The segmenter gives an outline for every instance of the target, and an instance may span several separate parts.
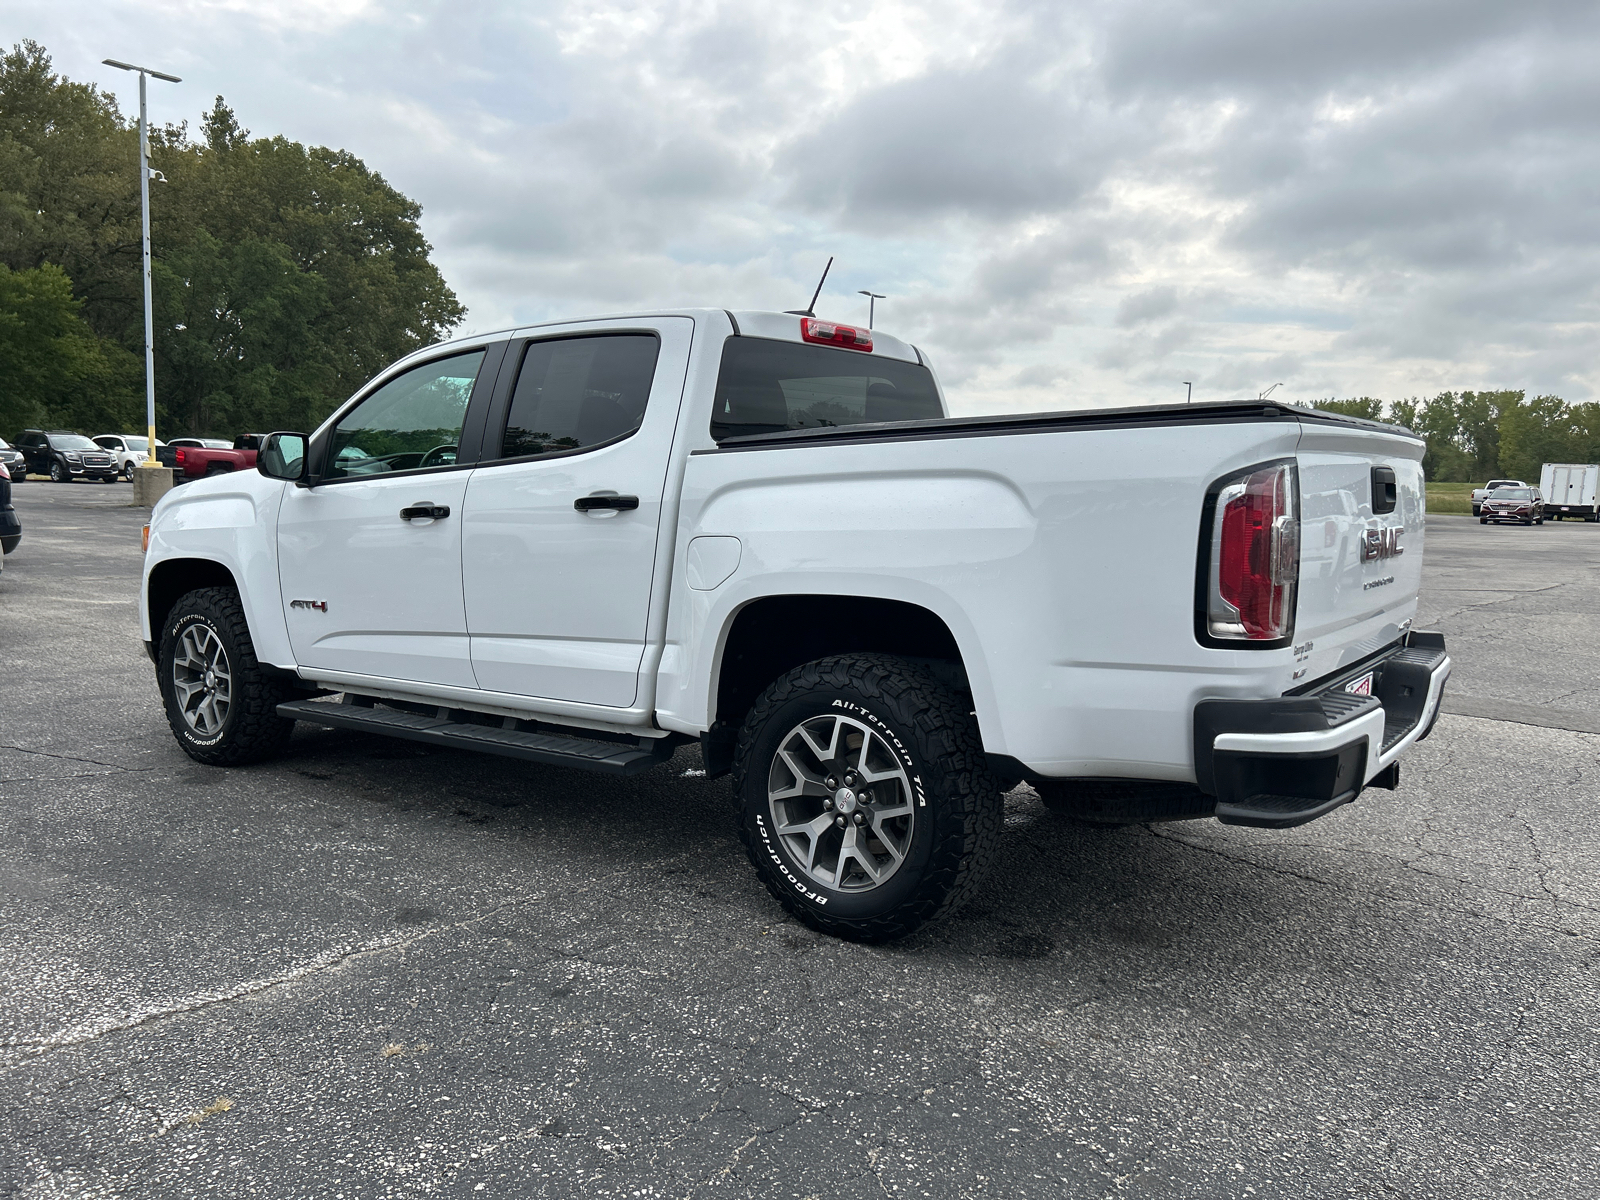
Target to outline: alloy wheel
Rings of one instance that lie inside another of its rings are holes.
[[[842,715],[826,714],[801,721],[781,739],[769,770],[768,804],[775,831],[797,863],[817,882],[835,890],[860,893],[883,886],[901,868],[910,849],[915,819],[910,779],[902,758],[879,734],[860,721]]]
[[[231,671],[225,649],[215,630],[204,624],[192,624],[180,635],[173,659],[173,682],[180,709],[187,724],[198,735],[209,739],[221,731],[231,705]]]

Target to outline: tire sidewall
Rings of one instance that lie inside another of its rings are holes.
[[[941,841],[939,824],[945,813],[930,779],[934,776],[914,729],[908,729],[883,705],[847,689],[827,685],[809,688],[777,706],[755,735],[750,748],[739,797],[746,841],[758,869],[771,889],[822,918],[851,921],[869,920],[887,915],[916,899],[928,875],[934,848]],[[793,729],[807,719],[832,715],[856,719],[879,735],[900,758],[910,780],[914,818],[911,845],[903,863],[887,883],[864,892],[835,891],[811,876],[776,835],[768,798],[768,779],[778,747]]]
[[[169,615],[162,637],[158,680],[170,725],[175,735],[185,747],[204,754],[225,748],[238,720],[240,696],[230,696],[229,710],[218,732],[210,737],[201,737],[186,720],[177,697],[173,676],[173,662],[180,637],[188,629],[197,625],[204,625],[218,638],[227,659],[230,675],[236,687],[242,684],[239,649],[222,621],[205,611],[205,605],[198,605],[176,615]]]

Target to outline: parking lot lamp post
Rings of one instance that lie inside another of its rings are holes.
[[[1265,401],[1271,394],[1275,390],[1284,385],[1280,382],[1272,385],[1259,394],[1258,401]]]
[[[1192,381],[1184,381],[1187,390],[1186,395],[1186,404],[1191,403],[1192,401]]]
[[[149,205],[149,185],[151,174],[148,163],[148,135],[146,93],[146,76],[177,83],[182,80],[176,76],[107,58],[103,63],[124,70],[137,72],[139,76],[139,149],[142,234],[142,276],[144,319],[144,343],[147,410],[147,455],[141,466],[155,468],[161,466],[156,455],[155,418],[155,396],[153,366],[153,320],[151,274],[151,251]]]
[[[869,297],[869,317],[868,328],[873,329],[875,313],[875,300],[878,298],[886,298],[884,294],[879,294],[873,293],[867,290],[859,290],[858,294],[862,294]]]

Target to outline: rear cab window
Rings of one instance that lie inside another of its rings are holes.
[[[531,341],[524,351],[497,455],[499,459],[517,459],[594,449],[632,435],[641,427],[659,356],[660,340],[653,334],[616,333]]]
[[[932,373],[923,365],[855,351],[760,338],[735,336],[725,341],[710,428],[716,441],[741,436],[881,422],[941,419],[944,415]]]

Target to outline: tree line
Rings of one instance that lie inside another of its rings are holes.
[[[1481,483],[1496,475],[1537,482],[1544,462],[1600,463],[1600,404],[1591,402],[1571,404],[1552,394],[1529,398],[1520,390],[1443,392],[1428,400],[1413,398],[1388,404],[1372,397],[1319,401],[1317,408],[1406,426],[1426,439],[1427,450],[1422,464],[1428,480]]]
[[[150,183],[158,433],[165,437],[312,427],[367,378],[400,355],[445,337],[465,312],[433,263],[419,224],[422,209],[351,153],[273,137],[252,137],[219,95],[192,138],[186,122],[150,128],[150,164],[165,180]],[[34,425],[92,433],[144,430],[145,420],[137,118],[125,118],[111,95],[56,74],[45,48],[26,40],[0,56],[0,437]]]

